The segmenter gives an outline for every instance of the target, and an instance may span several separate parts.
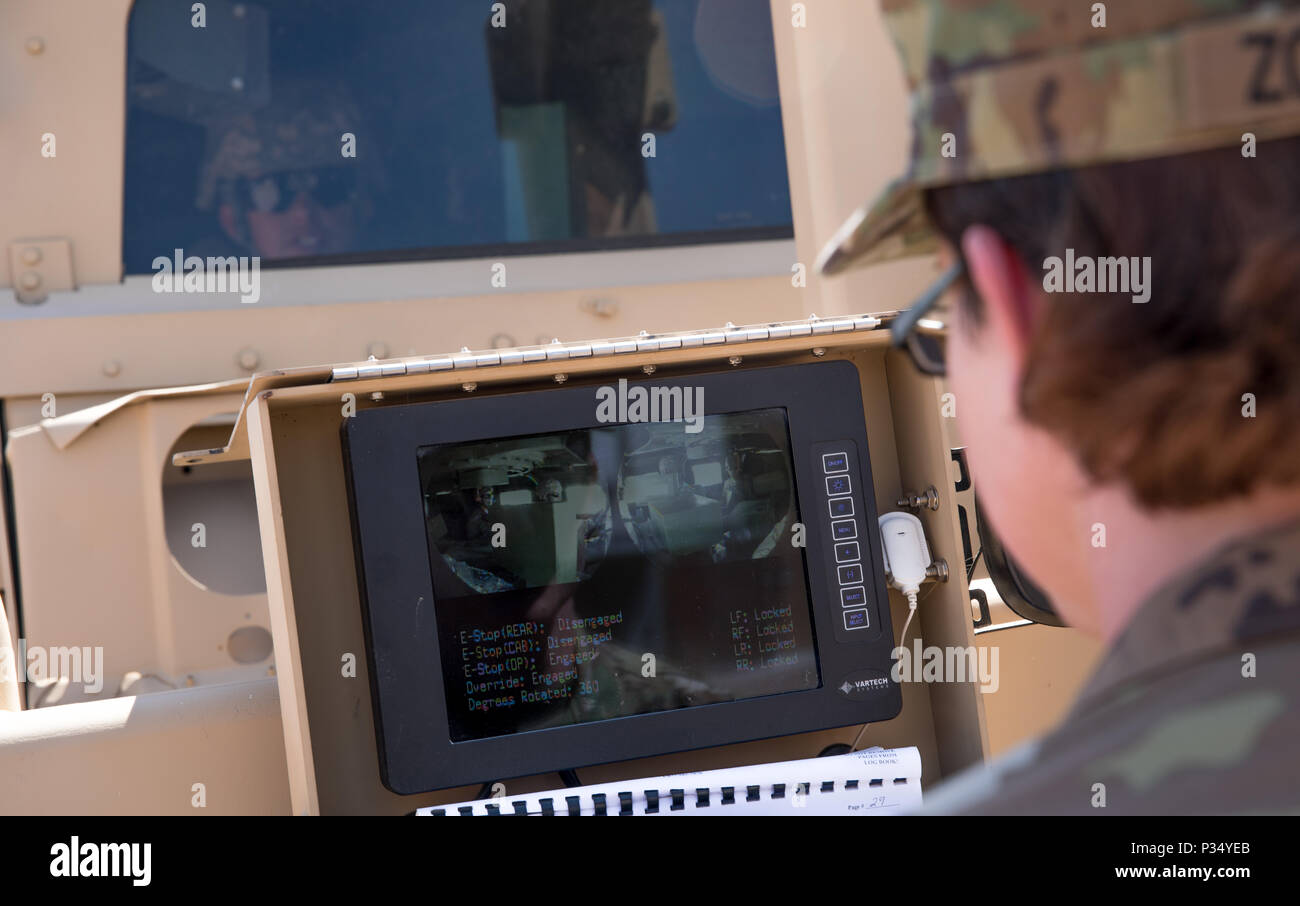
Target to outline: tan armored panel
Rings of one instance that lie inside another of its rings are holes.
[[[14,481],[19,546],[28,565],[24,587],[26,641],[32,648],[102,647],[104,675],[96,679],[94,696],[115,696],[128,672],[152,675],[173,687],[265,675],[272,662],[269,649],[253,664],[239,662],[229,643],[267,625],[264,584],[256,549],[247,554],[248,518],[226,504],[248,479],[237,472],[181,483],[182,472],[169,461],[178,440],[195,441],[194,424],[238,409],[242,398],[237,387],[219,386],[177,393],[150,395],[109,412],[93,407],[10,431],[8,461]],[[218,422],[206,434],[220,439],[230,428]],[[207,488],[206,505],[184,499]]]
[[[924,515],[935,556],[960,564],[962,556],[947,471],[947,448],[935,382],[915,376],[905,358],[890,354],[877,318],[845,318],[717,331],[673,349],[672,335],[577,345],[588,357],[574,359],[554,348],[550,360],[526,362],[533,350],[505,350],[344,365],[329,371],[255,379],[249,403],[232,439],[231,451],[242,449],[246,432],[257,485],[294,812],[405,812],[429,803],[457,801],[475,793],[467,788],[409,797],[395,796],[380,785],[370,696],[364,680],[346,676],[340,667],[345,654],[357,657],[357,678],[368,675],[339,434],[348,406],[366,407],[463,396],[470,381],[475,395],[556,385],[556,373],[570,386],[638,375],[649,365],[662,375],[844,357],[855,363],[862,376],[877,502],[882,510],[893,509],[898,490],[910,481],[937,487],[944,507]],[[870,745],[919,745],[929,777],[939,777],[981,760],[987,749],[980,696],[973,684],[905,684],[903,715],[870,731]],[[588,769],[585,773],[602,780],[743,763],[761,749],[764,761],[809,754],[832,742],[851,742],[857,728]],[[934,586],[921,617],[927,643],[969,645],[974,640],[961,571],[951,582]],[[176,462],[223,462],[230,453],[180,455]],[[547,777],[511,781],[511,790],[545,789]],[[901,432],[895,412],[932,413],[909,421]],[[895,595],[890,597],[900,627],[907,603]]]

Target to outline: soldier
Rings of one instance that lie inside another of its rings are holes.
[[[342,88],[290,81],[276,87],[272,104],[258,110],[222,117],[211,123],[196,203],[199,210],[215,210],[224,238],[267,259],[301,258],[358,251],[358,234],[373,215],[374,195],[381,179],[373,147],[364,154],[349,155],[346,135],[362,133],[359,115],[346,92]]]
[[[1055,731],[945,785],[927,798],[927,811],[980,813],[1223,813],[1300,811],[1300,256],[1300,3],[1256,0],[1173,0],[1099,4],[1071,0],[883,0],[914,100],[910,173],[845,225],[818,261],[823,273],[937,248],[946,271],[936,285],[892,324],[894,338],[927,373],[941,373],[947,359],[974,476],[997,532],[1071,625],[1104,639],[1109,649],[1072,710]],[[954,324],[944,343],[923,335],[925,314],[943,297],[952,299]]]

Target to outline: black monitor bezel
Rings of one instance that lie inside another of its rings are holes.
[[[382,783],[394,793],[408,794],[674,752],[890,719],[901,710],[901,690],[888,678],[893,645],[858,372],[848,360],[632,380],[650,386],[704,387],[705,415],[773,408],[786,409],[799,511],[808,535],[804,558],[821,682],[818,688],[458,742],[451,742],[416,450],[422,446],[604,427],[596,418],[595,389],[615,378],[580,386],[363,409],[345,420],[342,431]],[[827,520],[819,518],[823,477],[813,448],[832,441],[853,445],[861,520],[867,590],[873,621],[869,630],[844,633],[835,573],[825,554],[833,545]],[[872,679],[866,695],[841,683],[866,676]],[[381,604],[409,600],[405,609]]]

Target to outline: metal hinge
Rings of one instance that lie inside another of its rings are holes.
[[[410,358],[366,361],[333,368],[332,381],[339,382],[389,376],[410,375],[452,370],[464,370],[523,364],[531,362],[603,357],[715,345],[719,346],[806,336],[872,331],[880,327],[883,320],[871,315],[862,315],[822,318],[814,315],[808,319],[738,327],[729,323],[723,328],[651,335],[643,330],[638,336],[577,343],[563,343],[557,339],[550,344],[477,351],[463,348],[459,353]]]

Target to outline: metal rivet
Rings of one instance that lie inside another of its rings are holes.
[[[642,371],[647,375],[651,375],[655,373],[658,367],[652,364],[647,364],[642,367]]]
[[[41,284],[41,277],[36,271],[26,271],[20,277],[19,283],[22,289],[27,290],[36,290]]]
[[[27,52],[31,55],[38,55],[43,52],[45,45],[43,40],[39,37],[34,36],[27,39],[25,46]]]
[[[384,398],[384,393],[381,391],[375,391],[370,394],[370,399],[375,402],[381,402]]]
[[[111,377],[115,377],[119,375],[121,371],[121,364],[116,360],[106,360],[102,365],[102,370],[105,375]]]
[[[388,345],[382,341],[376,341],[369,344],[367,348],[367,356],[377,359],[384,359],[388,357],[390,351]]]
[[[826,349],[822,347],[817,347],[812,350],[812,354],[816,357],[823,357],[826,353]]]
[[[732,366],[739,366],[742,362],[742,356],[731,356],[728,360]]]
[[[21,253],[21,259],[22,263],[30,267],[34,267],[35,265],[39,264],[42,259],[42,254],[40,248],[32,246],[24,249]]]
[[[466,382],[461,385],[464,392],[470,393],[474,392],[477,388],[477,382]]]
[[[554,375],[555,383],[561,384],[565,383],[568,379],[567,374],[561,373]]]
[[[260,363],[260,355],[254,350],[250,348],[245,348],[238,353],[237,360],[238,364],[243,370],[252,371],[257,368]]]

